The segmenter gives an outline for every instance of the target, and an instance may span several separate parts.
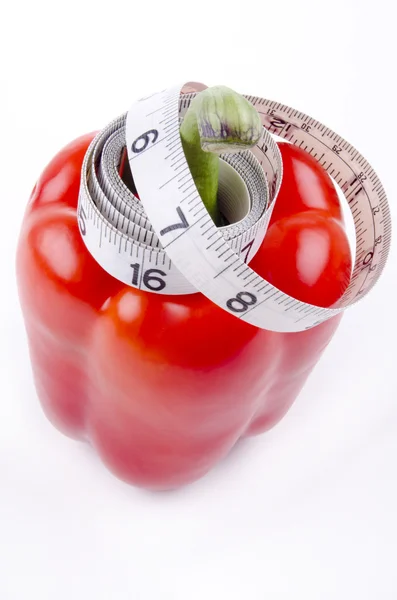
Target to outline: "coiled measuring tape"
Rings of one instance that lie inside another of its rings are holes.
[[[127,285],[156,293],[169,294],[186,294],[200,291],[223,309],[254,326],[275,331],[290,332],[308,329],[337,314],[367,294],[379,278],[388,256],[391,237],[391,219],[385,192],[374,170],[355,148],[331,130],[303,113],[273,101],[251,96],[245,96],[259,111],[264,129],[261,141],[251,151],[221,156],[219,193],[223,197],[222,212],[232,224],[216,228],[199,195],[185,158],[179,132],[180,122],[197,92],[181,93],[185,88],[178,86],[138,100],[128,112],[111,123],[94,138],[86,154],[82,169],[78,209],[79,228],[87,249],[105,270]],[[356,259],[349,286],[337,304],[327,309],[301,302],[280,291],[253,271],[248,264],[262,243],[282,180],[282,164],[281,155],[272,132],[309,152],[339,185],[345,195],[354,220],[356,239]],[[123,151],[125,147],[139,200],[119,175]],[[242,214],[238,197],[247,199],[247,214]]]

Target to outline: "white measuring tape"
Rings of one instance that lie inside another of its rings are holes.
[[[96,136],[89,147],[83,162],[78,211],[79,228],[87,248],[100,265],[113,276],[130,286],[157,293],[184,294],[200,291],[223,309],[257,327],[277,331],[291,332],[311,328],[343,310],[368,293],[379,277],[387,259],[391,236],[390,212],[383,187],[370,165],[348,142],[312,118],[287,106],[257,97],[245,96],[259,112],[264,128],[263,138],[253,150],[221,156],[219,191],[224,217],[233,224],[219,228],[215,226],[200,197],[186,161],[179,133],[180,123],[196,92],[181,95],[182,85],[139,100],[127,113],[114,121]],[[338,303],[328,310],[304,303],[280,291],[253,271],[247,264],[262,244],[282,179],[282,162],[280,152],[271,134],[276,134],[304,149],[317,159],[344,192],[354,219],[356,238],[356,258],[350,284]],[[122,156],[126,145],[130,167],[139,196],[139,201],[125,184],[119,174]]]

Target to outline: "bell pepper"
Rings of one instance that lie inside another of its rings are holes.
[[[43,172],[33,190],[23,220],[17,255],[17,278],[37,393],[47,417],[64,433],[72,438],[89,441],[113,474],[134,485],[156,490],[175,488],[198,479],[227,454],[240,438],[264,432],[275,425],[288,411],[340,322],[340,314],[313,328],[297,333],[281,333],[258,329],[225,312],[200,293],[182,296],[158,295],[126,286],[103,270],[86,249],[79,232],[76,213],[82,161],[94,133],[76,139],[57,154]],[[268,281],[297,299],[325,307],[331,306],[345,291],[351,272],[351,257],[338,197],[329,176],[310,155],[289,143],[279,143],[285,174],[265,240],[249,265]],[[191,170],[198,159],[190,125],[181,137]],[[211,166],[209,177],[217,177]]]

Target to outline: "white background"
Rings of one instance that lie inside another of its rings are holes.
[[[22,319],[16,293],[14,262],[16,241],[26,201],[38,174],[56,151],[79,134],[102,127],[144,94],[187,79],[228,85],[243,93],[258,94],[294,106],[332,127],[359,148],[375,167],[386,188],[396,217],[396,124],[395,57],[397,53],[394,9],[392,0],[333,0],[332,4],[313,0],[224,2],[201,0],[193,2],[62,2],[5,2],[1,12],[1,152],[0,417],[0,600],[81,600],[266,600],[290,599],[319,600],[389,600],[397,598],[397,393],[396,254],[393,250],[386,271],[373,293],[347,313],[337,334],[288,416],[272,432],[244,443],[204,479],[178,492],[155,494],[128,487],[109,474],[88,446],[68,440],[56,431],[43,416],[33,386]]]

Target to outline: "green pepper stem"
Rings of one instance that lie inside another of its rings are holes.
[[[257,144],[262,135],[262,126],[259,115],[253,105],[240,95],[225,86],[215,86],[206,89],[199,93],[192,101],[185,115],[180,131],[183,148],[191,173],[201,197],[216,226],[220,224],[220,214],[217,200],[219,171],[219,154],[238,152],[251,148]]]

